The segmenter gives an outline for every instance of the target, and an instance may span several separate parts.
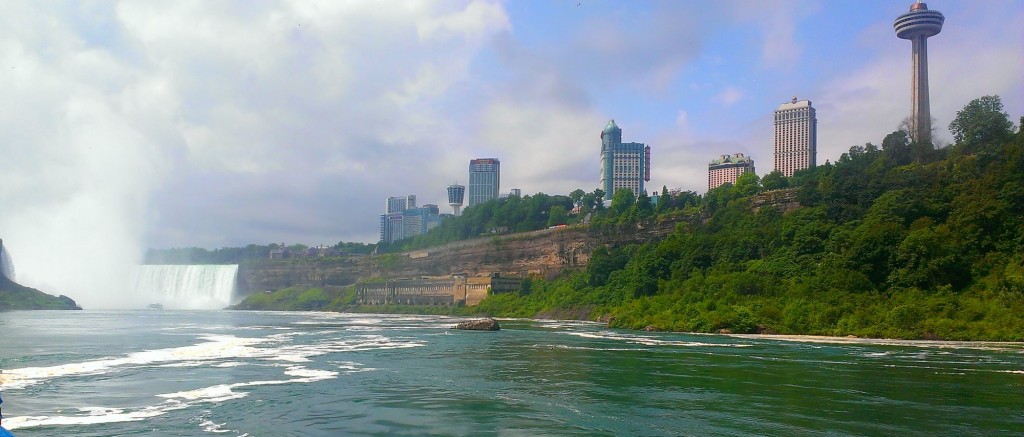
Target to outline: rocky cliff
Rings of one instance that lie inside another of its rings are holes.
[[[565,270],[585,266],[593,250],[602,246],[640,242],[659,238],[673,231],[682,216],[642,225],[605,226],[601,228],[574,226],[507,235],[499,235],[451,243],[443,246],[415,251],[374,256],[362,256],[261,260],[240,265],[238,287],[241,294],[282,289],[299,284],[322,286],[341,286],[372,278],[395,278],[446,275],[456,273],[465,273],[471,275],[498,273],[509,276],[553,277]]]
[[[593,251],[599,247],[644,242],[659,239],[674,231],[678,224],[699,218],[678,214],[650,222],[638,224],[590,226],[571,226],[516,234],[498,235],[456,242],[437,247],[403,253],[365,256],[277,259],[244,263],[239,266],[238,289],[240,294],[277,290],[297,285],[326,286],[343,286],[374,278],[405,278],[465,273],[471,276],[483,274],[498,273],[508,276],[552,278],[565,270],[585,267]],[[789,212],[799,207],[794,189],[768,192],[751,198],[750,209],[755,210],[770,206]]]

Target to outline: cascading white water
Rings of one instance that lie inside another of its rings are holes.
[[[139,296],[143,296],[151,303],[158,303],[169,309],[222,309],[230,304],[234,294],[238,265],[142,265],[137,268],[132,283],[132,290]]]
[[[14,282],[15,280],[15,272],[14,268],[13,263],[6,249],[3,245],[2,240],[0,240],[0,274]]]

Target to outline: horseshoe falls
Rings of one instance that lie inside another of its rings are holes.
[[[132,282],[132,289],[134,293],[147,298],[150,303],[159,304],[168,309],[222,309],[230,304],[235,291],[238,265],[142,265],[136,269]]]

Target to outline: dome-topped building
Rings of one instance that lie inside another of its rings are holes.
[[[650,180],[650,147],[642,143],[622,143],[622,131],[617,125],[614,120],[610,120],[601,133],[600,137],[602,141],[601,154],[601,188],[605,194],[605,199],[611,199],[615,189],[628,188],[637,196],[645,190],[644,183]]]

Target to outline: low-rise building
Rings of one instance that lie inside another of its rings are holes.
[[[471,277],[464,274],[457,274],[447,277],[428,277],[413,279],[394,279],[377,282],[360,283],[356,285],[357,303],[368,305],[398,304],[403,305],[458,305],[475,306],[490,294],[503,293],[517,291],[520,287],[521,279],[513,277],[503,277],[498,274]]]
[[[721,155],[721,157],[710,162],[708,166],[708,191],[727,183],[735,184],[739,176],[747,172],[755,172],[754,161],[742,153],[738,153],[731,155]]]

